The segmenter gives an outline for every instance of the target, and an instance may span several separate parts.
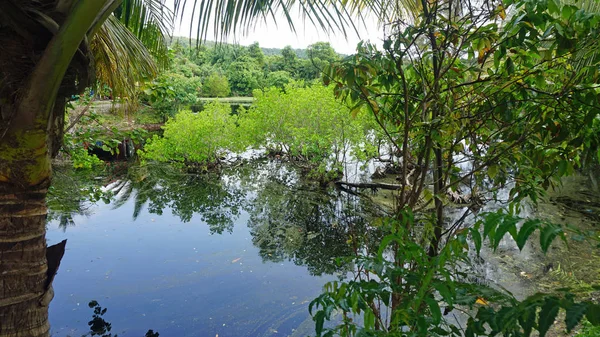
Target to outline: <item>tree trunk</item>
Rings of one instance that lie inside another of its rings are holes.
[[[48,336],[50,327],[48,320],[48,300],[43,299],[46,291],[47,271],[45,232],[46,207],[45,202],[46,186],[42,185],[25,190],[6,183],[0,183],[0,268],[1,272],[0,277],[0,337],[35,336]]]
[[[2,44],[0,54],[0,144],[0,337],[28,337],[49,335],[48,308],[52,295],[51,283],[64,251],[65,242],[47,249],[45,239],[45,221],[47,213],[45,200],[51,177],[51,154],[58,151],[62,139],[65,98],[77,92],[78,88],[89,84],[91,59],[87,41],[117,7],[122,0],[80,0],[76,1],[59,1],[57,8],[50,8],[52,1],[35,7],[36,2],[27,1],[22,7],[19,1],[0,1],[0,40]],[[24,9],[33,9],[43,15],[33,16]],[[36,20],[38,16],[44,18],[43,24]],[[78,50],[77,58],[72,59]]]
[[[0,337],[48,336],[50,327],[48,320],[48,305],[51,294],[49,290],[48,264],[46,254],[45,228],[47,211],[45,200],[51,172],[48,144],[45,130],[42,123],[38,123],[34,126],[19,128],[16,122],[0,140]]]

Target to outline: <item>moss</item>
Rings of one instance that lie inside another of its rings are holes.
[[[0,167],[0,181],[9,183],[10,182],[26,186],[35,186],[50,178],[51,170],[51,162],[48,151],[47,136],[43,130],[20,130],[7,135],[8,140],[0,143],[0,157],[2,164]]]

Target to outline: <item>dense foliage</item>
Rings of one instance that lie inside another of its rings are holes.
[[[494,249],[506,234],[511,234],[521,250],[533,231],[540,229],[540,244],[544,253],[556,236],[566,239],[563,226],[514,218],[525,201],[537,202],[547,188],[559,184],[560,178],[583,166],[598,162],[598,135],[591,132],[599,119],[598,54],[597,33],[600,16],[570,4],[553,1],[525,1],[484,2],[482,6],[471,6],[460,1],[421,2],[419,17],[412,23],[396,22],[382,52],[370,44],[360,44],[356,53],[325,71],[325,82],[334,82],[337,96],[353,104],[356,111],[366,106],[384,131],[402,168],[395,216],[383,222],[391,235],[382,242],[379,255],[356,256],[358,280],[329,284],[323,296],[313,302],[319,309],[314,312],[318,335],[366,336],[383,335],[401,336],[480,335],[529,336],[535,329],[544,337],[561,309],[565,309],[567,330],[572,330],[584,315],[592,322],[599,323],[598,305],[591,302],[577,302],[567,289],[558,290],[553,294],[540,294],[518,301],[506,292],[491,290],[464,279],[462,264],[469,265],[468,241],[479,251],[486,238]],[[489,202],[497,200],[509,206],[506,215],[488,216],[477,214],[480,197]],[[440,305],[449,311],[460,305],[467,308],[468,324],[463,327],[442,318]],[[456,222],[447,224],[446,215],[453,203],[466,203],[470,205]],[[334,329],[323,329],[323,322],[334,311],[342,311],[345,322]],[[483,226],[470,227],[466,219],[471,215],[480,216]],[[509,185],[508,199],[499,197],[497,191]]]
[[[135,154],[135,146],[139,147],[148,136],[148,132],[141,128],[125,128],[118,125],[116,121],[121,122],[124,118],[123,111],[113,111],[109,113],[103,113],[97,112],[90,92],[86,91],[83,95],[76,96],[74,101],[70,103],[65,118],[69,122],[65,127],[63,138],[63,145],[61,149],[61,154],[70,158],[74,168],[83,169],[89,169],[104,164],[94,152],[104,153],[112,157],[124,159]]]
[[[275,87],[282,89],[288,84],[294,81],[310,82],[319,78],[323,68],[339,58],[329,43],[318,42],[310,46],[303,54],[306,58],[300,58],[291,47],[286,47],[277,54],[266,55],[257,43],[247,46],[222,44],[209,46],[205,45],[197,47],[191,46],[177,38],[171,47],[169,55],[169,67],[153,80],[143,85],[140,97],[142,102],[151,106],[155,113],[165,121],[182,109],[201,110],[201,97],[251,96],[254,90]]]
[[[255,92],[256,101],[250,109],[241,115],[242,133],[249,135],[254,146],[262,146],[272,153],[282,155],[294,160],[298,160],[308,164],[322,174],[329,172],[342,172],[343,166],[351,157],[365,159],[365,151],[373,151],[373,148],[368,146],[368,137],[374,126],[370,117],[364,114],[357,118],[352,116],[348,108],[333,97],[332,88],[319,85],[304,88],[288,84],[283,91],[274,87],[264,91]]]
[[[217,103],[206,104],[204,111],[197,113],[186,111],[181,112],[163,126],[164,133],[162,138],[156,135],[148,141],[142,154],[143,159],[191,165],[200,165],[203,169],[221,161],[225,151],[238,149],[242,144],[235,139],[236,131],[235,116],[231,116],[231,110],[228,105]]]
[[[218,164],[226,153],[238,152],[250,147],[257,149],[265,148],[267,152],[295,162],[302,166],[317,178],[326,181],[339,176],[343,170],[343,164],[351,160],[367,160],[375,154],[376,149],[372,142],[375,124],[368,114],[353,117],[347,107],[336,100],[332,94],[332,88],[319,85],[304,87],[292,84],[284,86],[284,90],[274,87],[264,90],[255,91],[255,102],[249,109],[240,111],[237,115],[232,115],[228,105],[216,103],[206,105],[204,111],[195,114],[190,112],[181,112],[165,124],[163,137],[156,136],[146,144],[143,159],[180,163],[190,166],[198,164],[205,167]]]

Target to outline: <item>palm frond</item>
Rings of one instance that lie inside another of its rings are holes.
[[[253,28],[260,21],[265,20],[269,17],[276,18],[281,11],[291,29],[295,32],[295,27],[291,13],[294,8],[299,10],[301,15],[317,27],[328,33],[341,32],[346,36],[346,29],[351,28],[356,29],[353,18],[360,17],[360,9],[365,9],[372,2],[381,0],[311,0],[305,1],[287,0],[195,0],[174,0],[175,16],[182,18],[184,12],[188,14],[191,9],[191,14],[194,19],[190,25],[190,37],[195,29],[197,41],[203,41],[207,39],[209,31],[213,30],[215,39],[223,39],[231,34],[246,33]]]
[[[167,41],[171,34],[173,29],[174,19],[174,12],[166,5],[164,0],[123,0],[120,6],[115,10],[114,14],[119,21],[126,27],[142,42],[155,58],[159,66],[163,68],[168,67],[168,46]]]
[[[92,52],[94,56],[96,69],[96,76],[100,82],[109,86],[113,91],[113,96],[132,97],[135,92],[137,83],[152,79],[158,74],[158,68],[152,55],[139,39],[130,31],[112,14],[94,36],[90,44]]]
[[[421,1],[417,0],[377,0],[373,1],[367,1],[366,6],[376,13],[381,24],[393,24],[400,20],[405,19],[411,21],[416,21],[421,14],[423,9]],[[357,0],[356,2],[361,2]]]
[[[573,66],[578,70],[581,70],[594,64],[597,64],[599,52],[597,37],[589,37],[587,43],[584,43],[582,47],[576,55]],[[600,1],[596,0],[586,0],[582,1],[568,0],[563,0],[564,3],[574,5],[584,10],[589,13],[600,14]]]

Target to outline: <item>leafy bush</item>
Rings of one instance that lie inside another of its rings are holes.
[[[247,130],[244,134],[251,138],[250,143],[266,147],[270,151],[287,155],[290,159],[299,160],[310,163],[314,166],[323,174],[334,169],[338,169],[346,156],[352,149],[357,154],[365,151],[369,132],[372,127],[372,122],[368,113],[353,117],[349,109],[333,97],[331,88],[320,85],[304,88],[291,85],[287,85],[284,92],[274,87],[261,91],[253,92],[256,99],[254,104],[247,112],[242,114],[240,125]]]
[[[210,97],[227,97],[230,93],[230,89],[228,79],[224,76],[218,73],[213,73],[205,80],[202,89],[202,95]]]
[[[181,74],[175,73],[166,73],[161,75],[153,81],[147,85],[143,91],[143,95],[142,100],[149,102],[157,114],[165,121],[170,117],[174,116],[182,106],[196,104],[202,85],[199,77],[187,77]]]
[[[282,70],[283,71],[277,71],[268,73],[264,82],[264,86],[267,88],[271,87],[275,87],[281,90],[284,90],[286,85],[293,81],[290,73]]]
[[[501,212],[483,214],[475,226],[455,233],[440,250],[436,256],[432,256],[426,246],[406,228],[412,228],[419,221],[409,209],[404,209],[394,218],[379,218],[373,224],[389,234],[383,239],[377,252],[366,256],[359,252],[353,260],[358,266],[355,277],[342,281],[333,281],[326,284],[323,294],[313,301],[309,307],[315,321],[317,336],[529,336],[536,330],[543,337],[558,318],[561,310],[565,312],[564,320],[567,331],[571,332],[584,317],[596,324],[600,324],[600,305],[589,301],[578,302],[568,288],[558,289],[552,294],[538,293],[519,301],[508,291],[477,283],[469,272],[473,264],[467,252],[474,248],[474,253],[479,255],[484,241],[488,241],[492,249],[497,249],[505,234],[511,234],[521,250],[534,231],[539,230],[541,248],[545,253],[556,238],[566,239],[566,231],[560,225],[534,219],[524,219]],[[456,309],[467,317],[465,326],[455,322],[455,317],[446,315]],[[586,326],[582,332],[582,336],[594,336],[597,329]],[[323,325],[327,319],[339,322],[337,326],[330,328]],[[334,319],[336,313],[342,313],[343,320]],[[469,236],[473,242],[473,246],[468,244]],[[591,240],[597,242],[597,238],[587,236]],[[523,225],[518,229],[517,224],[522,221]]]
[[[75,146],[70,152],[71,159],[73,163],[73,167],[77,169],[91,169],[98,166],[102,165],[103,161],[99,159],[95,154],[89,154],[87,149],[82,146]]]
[[[577,337],[595,337],[600,336],[600,326],[593,326],[589,321],[585,321],[583,325],[583,328],[574,336]]]
[[[164,131],[163,138],[155,136],[147,142],[144,151],[141,155],[143,160],[152,160],[187,165],[195,165],[208,166],[219,163],[221,157],[228,150],[236,150],[241,146],[236,140],[236,117],[230,116],[230,106],[214,102],[206,105],[204,111],[195,114],[188,111],[181,112],[163,126]]]

